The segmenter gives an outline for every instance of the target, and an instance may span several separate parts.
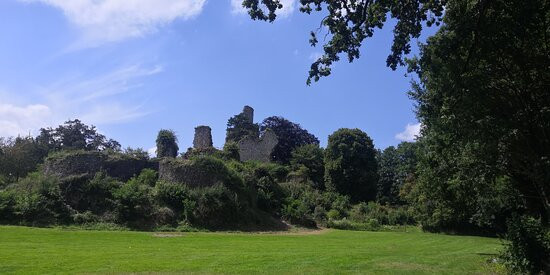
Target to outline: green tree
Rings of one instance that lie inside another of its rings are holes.
[[[424,25],[430,26],[434,24],[439,25],[448,2],[465,2],[463,1],[433,0],[403,1],[376,1],[354,0],[344,1],[322,0],[301,0],[300,11],[307,14],[318,12],[323,14],[319,28],[311,32],[309,41],[312,46],[318,45],[318,34],[325,38],[323,48],[324,54],[312,63],[307,82],[308,86],[312,80],[317,81],[321,77],[330,75],[332,64],[340,60],[340,55],[345,54],[350,62],[360,57],[360,49],[365,39],[373,36],[376,29],[381,29],[386,22],[388,16],[397,21],[393,30],[394,38],[390,54],[387,59],[387,65],[394,70],[400,65],[404,65],[404,57],[411,52],[410,40],[420,37]],[[243,0],[243,7],[247,8],[252,19],[273,22],[276,18],[276,11],[284,7],[279,0]]]
[[[31,172],[36,170],[38,165],[43,162],[44,159],[48,152],[47,148],[38,143],[33,137],[18,137],[14,139],[3,139],[0,143],[0,174],[7,178],[10,181],[17,181]]]
[[[97,132],[96,127],[86,125],[76,118],[75,120],[67,120],[63,125],[60,125],[56,128],[44,128],[40,129],[40,134],[36,137],[37,142],[49,148],[49,150],[64,150],[68,149],[73,150],[84,150],[93,151],[110,150],[119,151],[121,148],[120,144],[116,141],[112,139],[108,139],[103,135]]]
[[[243,138],[248,136],[255,137],[259,137],[259,125],[255,123],[249,121],[245,114],[241,113],[230,118],[227,123],[226,142],[233,142],[237,143]]]
[[[310,144],[318,145],[319,141],[315,136],[311,134],[306,130],[302,129],[300,125],[292,122],[282,117],[272,116],[264,119],[260,126],[260,131],[264,132],[268,129],[272,129],[278,138],[278,142],[273,151],[271,156],[273,161],[276,161],[281,163],[288,164],[290,160],[292,151],[296,148],[303,145]]]
[[[432,226],[460,228],[478,226],[495,230],[508,227],[503,222],[515,212],[539,220],[548,233],[550,214],[550,140],[550,69],[550,44],[548,23],[550,19],[549,1],[533,0],[524,1],[494,0],[490,1],[453,1],[448,3],[442,28],[422,46],[420,57],[410,61],[410,70],[418,75],[419,81],[413,85],[413,97],[418,103],[418,116],[424,127],[422,131],[423,152],[419,166],[417,206],[423,214],[421,222]],[[537,263],[528,265],[519,264],[516,266],[549,266]],[[540,261],[536,257],[516,261]],[[526,272],[539,272],[532,270],[522,270]]]
[[[294,172],[298,172],[302,174],[308,180],[312,182],[315,188],[320,189],[324,189],[324,150],[320,148],[318,144],[307,144],[296,148],[292,153],[292,157],[290,161],[291,166]]]
[[[399,204],[403,203],[403,200],[400,196],[401,190],[406,183],[414,184],[417,161],[417,144],[409,142],[402,142],[397,147],[391,146],[378,154],[378,173],[379,175],[377,200],[383,204]]]
[[[161,129],[158,134],[156,139],[157,153],[157,157],[161,158],[162,157],[169,157],[176,158],[179,148],[177,144],[177,136],[173,130],[169,130]]]
[[[354,202],[374,200],[376,198],[377,180],[377,172],[376,151],[374,147],[372,139],[364,132],[358,129],[349,129],[343,128],[338,130],[329,136],[328,143],[325,153],[325,182],[326,186],[329,191],[335,191],[341,194],[350,196],[351,200]]]

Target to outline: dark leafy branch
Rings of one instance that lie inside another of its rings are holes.
[[[364,40],[374,35],[375,30],[383,28],[388,16],[398,21],[393,29],[394,37],[390,53],[387,59],[387,66],[394,70],[405,63],[403,58],[411,52],[410,40],[420,36],[423,25],[430,26],[434,24],[440,25],[447,0],[349,0],[345,1],[331,0],[300,0],[300,12],[308,14],[315,12],[322,12],[329,13],[321,20],[319,29],[311,32],[309,41],[312,46],[316,46],[319,42],[318,35],[326,30],[325,38],[330,37],[323,45],[324,54],[312,63],[307,80],[309,86],[312,81],[317,81],[322,77],[330,75],[332,64],[340,60],[340,54],[346,54],[349,63],[360,57],[360,49]],[[247,8],[252,19],[273,22],[277,17],[276,12],[283,7],[279,0],[243,0],[243,7]]]

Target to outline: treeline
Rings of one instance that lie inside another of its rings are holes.
[[[37,225],[67,225],[120,227],[163,230],[232,229],[250,230],[284,227],[280,219],[304,226],[324,226],[342,229],[365,230],[378,230],[404,225],[419,225],[425,230],[490,235],[507,233],[510,243],[505,258],[514,263],[514,250],[519,250],[531,257],[529,262],[544,264],[549,235],[539,221],[518,216],[518,210],[527,209],[519,194],[510,183],[510,179],[500,176],[489,182],[481,184],[474,173],[448,179],[443,176],[465,167],[458,166],[439,167],[433,157],[441,153],[433,149],[430,138],[425,136],[414,143],[405,142],[382,150],[375,149],[372,139],[360,129],[340,129],[329,136],[327,148],[320,148],[318,139],[300,126],[281,117],[269,117],[259,125],[238,120],[238,115],[229,120],[227,133],[241,133],[234,136],[229,135],[223,150],[213,148],[197,150],[192,148],[180,154],[176,135],[172,130],[160,130],[156,141],[159,158],[151,160],[145,150],[127,148],[122,151],[120,144],[97,133],[94,127],[90,127],[77,120],[69,121],[54,129],[42,129],[37,137],[22,137],[1,140],[0,152],[0,222],[8,224]],[[82,154],[86,152],[100,152],[115,159],[125,157],[154,161],[173,159],[215,175],[219,181],[217,185],[192,188],[184,184],[159,180],[157,170],[145,169],[126,182],[102,172],[59,178],[46,174],[41,167],[44,161]],[[273,152],[271,163],[240,162],[237,141],[249,135],[257,136],[268,129],[274,131],[279,138],[279,144]],[[446,174],[442,175],[434,173],[434,169]],[[474,161],[460,158],[453,161]]]
[[[188,165],[193,165],[224,180],[218,185],[201,188],[191,188],[184,184],[160,181],[155,170],[146,169],[127,181],[110,177],[105,171],[92,174],[76,174],[69,177],[57,178],[44,172],[43,162],[83,155],[90,151],[99,152],[113,159],[128,157],[149,161],[149,155],[142,149],[122,149],[118,142],[106,138],[78,120],[69,121],[54,129],[42,129],[37,137],[18,137],[14,139],[2,139],[0,147],[0,221],[4,223],[34,225],[106,223],[134,228],[153,229],[159,227],[250,228],[281,226],[278,219],[305,226],[329,226],[341,228],[367,228],[375,231],[383,225],[416,224],[413,212],[405,203],[398,191],[413,170],[404,166],[404,162],[416,162],[415,143],[402,143],[397,150],[391,147],[382,152],[375,149],[372,141],[367,134],[357,129],[340,129],[331,135],[326,149],[320,147],[318,139],[300,126],[281,117],[271,117],[264,120],[261,125],[245,122],[231,123],[238,120],[238,115],[228,121],[228,133],[241,133],[237,135],[229,134],[223,150],[212,148],[198,150],[191,148],[178,156],[179,149],[176,134],[170,130],[160,130],[156,141],[158,157],[153,162],[163,159],[186,160]],[[237,141],[249,135],[257,136],[268,129],[274,131],[280,140],[272,155],[273,163],[240,162]],[[377,159],[400,158],[387,162]]]

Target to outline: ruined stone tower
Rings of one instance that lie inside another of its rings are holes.
[[[193,144],[194,149],[198,149],[211,148],[213,145],[211,132],[211,128],[208,126],[199,126],[195,128],[195,133],[194,137]]]
[[[248,106],[244,106],[242,113],[246,119],[248,123],[253,123],[254,115],[254,109],[252,107]]]

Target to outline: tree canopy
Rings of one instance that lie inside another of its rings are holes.
[[[358,129],[349,129],[343,128],[336,131],[328,137],[328,144],[325,153],[325,183],[328,190],[335,191],[341,194],[348,195],[353,202],[366,201],[374,200],[376,198],[377,180],[377,171],[376,152],[371,138],[364,132]]]
[[[118,151],[121,149],[121,145],[116,141],[112,139],[108,139],[102,134],[98,133],[96,127],[86,125],[77,119],[67,121],[62,125],[60,125],[56,128],[41,128],[39,134],[36,139],[37,142],[48,147],[51,150],[62,150],[66,149],[73,150],[101,151],[102,150],[113,150]]]
[[[417,143],[405,142],[401,142],[397,147],[391,146],[380,152],[378,156],[378,171],[379,175],[378,184],[378,190],[377,199],[380,203],[393,205],[403,203],[403,200],[400,196],[401,188],[407,183],[414,181],[416,171],[418,148]]]
[[[234,116],[229,119],[227,123],[226,138],[226,142],[233,142],[237,143],[243,138],[248,136],[255,137],[259,137],[259,125],[255,123],[249,121],[244,112]]]
[[[389,16],[397,21],[393,31],[394,37],[390,52],[386,62],[388,67],[394,70],[400,65],[404,65],[404,59],[411,51],[410,39],[419,38],[424,26],[440,25],[447,2],[447,0],[442,0],[390,1],[376,1],[354,0],[343,1],[321,0],[300,0],[300,12],[308,14],[318,12],[323,14],[319,28],[311,32],[309,41],[312,46],[317,46],[319,34],[325,42],[323,46],[324,54],[315,61],[311,66],[307,80],[308,86],[312,81],[318,81],[321,77],[330,75],[332,64],[340,60],[340,54],[346,55],[349,63],[360,57],[360,49],[365,39],[373,36],[376,29],[382,29]],[[284,7],[279,0],[243,0],[243,7],[247,8],[252,19],[272,22],[277,18],[276,11]]]
[[[278,142],[271,155],[273,161],[275,161],[287,164],[290,160],[292,152],[297,147],[308,144],[319,144],[319,140],[313,135],[299,125],[279,116],[272,116],[263,120],[260,126],[260,131],[264,133],[267,129],[271,129],[275,133],[278,138]]]

